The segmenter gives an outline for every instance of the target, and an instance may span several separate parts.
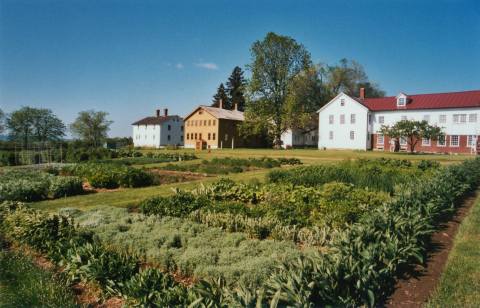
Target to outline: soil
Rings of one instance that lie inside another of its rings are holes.
[[[413,271],[408,271],[403,278],[397,281],[394,292],[385,302],[385,307],[405,307],[410,308],[423,307],[435,289],[447,261],[449,253],[453,246],[453,242],[459,226],[463,219],[475,203],[477,197],[480,196],[480,191],[476,191],[478,192],[467,197],[451,219],[443,225],[441,229],[433,234],[429,246],[426,264],[414,267]]]
[[[179,171],[175,171],[159,169],[149,169],[149,171],[158,175],[162,176],[163,177],[159,177],[160,183],[161,184],[166,184],[182,182],[192,181],[201,179],[207,177],[208,175],[200,173],[188,172]]]

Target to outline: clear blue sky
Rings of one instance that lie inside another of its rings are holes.
[[[186,115],[195,105],[209,103],[219,83],[225,80],[235,65],[244,67],[250,60],[250,46],[255,40],[262,39],[268,31],[290,36],[306,46],[315,61],[332,64],[344,57],[356,60],[363,64],[371,80],[377,82],[390,96],[402,91],[408,93],[424,93],[480,89],[480,1],[398,1],[244,1],[162,1],[126,0],[112,1],[68,0],[58,1],[36,0],[0,0],[0,108],[8,112],[25,105],[50,108],[68,124],[74,119],[78,111],[92,109],[108,111],[113,122],[111,136],[127,136],[131,134],[130,123],[147,115],[153,115],[155,109],[169,107],[170,113]]]

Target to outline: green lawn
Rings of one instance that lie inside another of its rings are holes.
[[[322,151],[314,149],[275,150],[271,149],[225,149],[221,150],[212,150],[210,154],[206,151],[195,152],[200,159],[211,159],[215,157],[234,157],[238,158],[259,157],[270,157],[274,158],[285,157],[289,158],[293,157],[301,159],[304,164],[317,164],[334,163],[347,159],[370,158],[378,158],[383,157],[399,159],[407,159],[415,161],[426,159],[433,159],[443,163],[451,163],[460,162],[473,156],[469,155],[412,155],[404,153],[374,152],[339,150],[332,150]],[[202,183],[209,183],[218,180],[219,177],[207,177],[207,178],[190,182],[176,183],[165,185],[131,189],[122,189],[115,191],[76,196],[53,200],[48,200],[31,204],[36,208],[52,211],[64,207],[91,208],[107,206],[116,206],[123,207],[137,203],[145,198],[156,195],[167,195],[173,193],[172,188],[191,189]],[[247,181],[253,179],[263,181],[266,175],[271,169],[266,169],[226,175],[230,178],[236,181]],[[149,168],[162,166],[168,163],[161,163],[157,164],[145,165],[141,167]],[[176,162],[179,164],[187,164],[200,163],[199,159],[194,161]],[[179,150],[177,151],[192,152],[195,150]],[[156,151],[172,152],[168,150],[158,150]],[[143,150],[145,152],[154,151],[156,150]]]
[[[462,223],[456,236],[453,248],[449,255],[446,267],[442,275],[436,290],[427,306],[428,307],[480,307],[480,199],[479,197],[471,211]]]

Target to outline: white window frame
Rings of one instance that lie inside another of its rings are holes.
[[[428,138],[422,138],[422,146],[431,146],[431,140],[430,138],[426,139]]]
[[[443,114],[439,115],[439,123],[440,123],[444,124],[447,123],[447,115]]]
[[[350,140],[355,140],[355,131],[350,131]]]
[[[475,135],[468,135],[467,138],[467,147],[474,148],[476,145],[476,141],[475,143],[477,136]]]
[[[440,147],[446,147],[447,145],[447,135],[443,135],[445,136],[440,136],[437,140],[437,146]],[[443,137],[443,144],[439,143],[441,142],[441,138]]]
[[[341,114],[340,117],[340,124],[345,124],[345,114]]]
[[[406,146],[408,145],[407,138],[405,137],[401,137],[399,141],[400,146]]]
[[[477,121],[477,114],[475,113],[471,113],[473,114],[469,114],[469,123],[476,123]]]
[[[341,106],[345,106],[345,99],[342,98],[340,101],[340,104]]]
[[[384,135],[382,134],[378,134],[377,137],[377,145],[384,145]]]
[[[334,115],[329,115],[329,124],[332,125],[334,124]]]
[[[450,138],[450,147],[459,147],[460,145],[460,136],[458,135],[451,135]],[[456,136],[457,142],[456,146],[453,142],[453,141]]]
[[[355,124],[356,122],[356,114],[351,114],[350,117],[350,124]]]
[[[379,124],[384,124],[385,120],[385,116],[379,116]]]
[[[329,131],[329,140],[333,140],[334,138],[334,132],[333,131]]]

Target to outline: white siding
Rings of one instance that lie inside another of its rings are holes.
[[[283,148],[292,147],[313,146],[317,146],[318,136],[318,129],[315,129],[306,133],[300,130],[293,130],[289,129],[281,135],[282,145]]]
[[[379,117],[384,116],[384,125],[393,125],[404,117],[405,117],[409,120],[415,120],[420,121],[425,120],[425,116],[429,117],[429,123],[432,125],[436,125],[443,128],[443,131],[448,135],[476,135],[480,134],[480,108],[452,108],[450,109],[402,110],[374,112],[373,117],[373,132],[378,132],[382,124],[378,123]],[[454,123],[453,118],[454,114],[466,114],[466,123]],[[477,114],[477,118],[476,122],[469,122],[469,114]],[[446,116],[446,123],[440,123],[440,116]]]
[[[355,100],[342,93],[331,101],[319,111],[319,133],[318,147],[330,149],[355,149],[366,150],[371,148],[370,134],[368,134],[368,116],[369,112],[367,108]],[[345,123],[340,125],[340,115],[345,115]],[[351,114],[355,114],[355,123],[351,123]],[[354,133],[354,140],[350,139],[352,130]],[[330,124],[330,119],[333,115],[333,124]],[[331,140],[331,134],[334,134]],[[342,99],[344,103],[342,106]]]
[[[182,139],[184,135],[182,128],[184,124],[183,119],[179,117],[175,117],[170,119],[169,120],[156,125],[132,125],[133,131],[132,136],[135,147],[153,147],[157,148],[170,145],[178,145],[183,146],[184,143]],[[170,124],[170,130],[167,129]]]

